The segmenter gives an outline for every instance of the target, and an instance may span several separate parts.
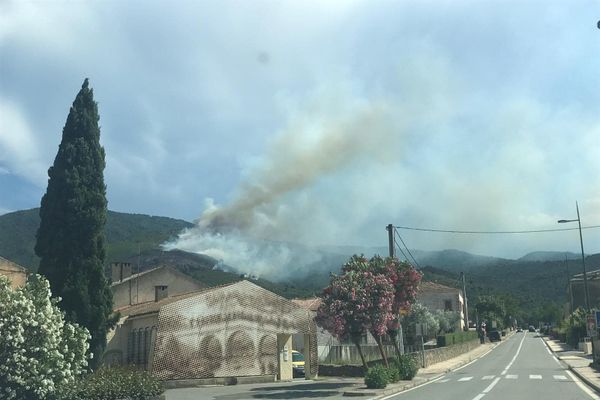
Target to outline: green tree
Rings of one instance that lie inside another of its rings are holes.
[[[89,88],[86,78],[73,103],[63,129],[62,139],[53,165],[48,171],[49,178],[47,190],[41,201],[40,215],[41,221],[37,233],[35,250],[40,259],[39,272],[48,278],[53,294],[62,298],[60,304],[68,321],[75,322],[87,328],[91,334],[90,350],[93,354],[92,366],[98,365],[106,343],[106,334],[113,321],[109,318],[112,311],[112,295],[103,269],[105,254],[103,231],[107,212],[106,187],[104,183],[105,153],[99,141],[100,137],[99,118],[97,105],[93,98],[93,90]]]

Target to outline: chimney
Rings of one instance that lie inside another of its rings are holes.
[[[114,283],[119,282],[131,276],[131,264],[122,262],[114,262],[111,264],[112,274],[112,282]]]
[[[168,297],[168,286],[166,285],[158,285],[160,286],[155,286],[155,302],[157,302],[167,297]]]

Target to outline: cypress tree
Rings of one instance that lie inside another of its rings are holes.
[[[110,317],[112,310],[112,293],[104,273],[105,253],[103,232],[107,213],[106,187],[104,183],[105,154],[100,142],[100,133],[98,108],[86,78],[70,109],[62,134],[62,139],[53,166],[48,169],[49,178],[46,192],[41,201],[40,215],[41,221],[36,237],[35,253],[40,257],[39,272],[48,278],[53,295],[62,297],[59,305],[65,313],[66,319],[86,327],[92,335],[90,350],[93,354],[92,368],[98,365],[105,347],[107,331],[114,322]]]

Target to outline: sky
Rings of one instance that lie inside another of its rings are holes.
[[[38,206],[47,186],[47,170],[55,158],[68,110],[85,77],[89,77],[100,112],[101,142],[107,152],[105,176],[109,210],[165,216],[199,222],[184,238],[189,249],[218,251],[219,241],[204,239],[227,236],[313,245],[387,245],[386,224],[424,228],[470,230],[535,230],[577,226],[557,225],[556,220],[577,218],[575,204],[578,200],[583,226],[600,225],[600,10],[599,1],[104,1],[0,1],[0,214]],[[520,235],[457,235],[425,232],[399,231],[409,248],[436,250],[452,248],[488,255],[516,258],[535,250],[580,251],[577,231]],[[600,253],[600,229],[583,230],[586,253]]]

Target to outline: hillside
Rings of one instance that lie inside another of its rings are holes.
[[[538,251],[529,253],[522,257],[517,260],[522,261],[534,261],[538,262],[551,261],[564,261],[566,257],[569,260],[577,260],[581,258],[581,253],[577,254],[570,252],[544,251]]]
[[[175,237],[181,230],[193,226],[190,222],[164,217],[151,216],[140,214],[131,214],[108,211],[105,233],[107,242],[107,261],[123,261],[131,263],[135,272],[139,262],[141,271],[163,265],[171,265],[212,287],[244,279],[239,274],[223,271],[215,267],[218,261],[208,256],[176,250],[164,252],[158,248],[160,244]],[[0,255],[25,267],[32,271],[36,271],[40,260],[34,254],[35,236],[39,223],[39,208],[10,213],[0,216]],[[269,290],[288,298],[299,297],[308,297],[321,290],[321,286],[290,283],[276,283],[263,279],[252,279],[253,282]]]
[[[522,307],[528,308],[547,303],[564,304],[566,299],[567,274],[563,252],[535,252],[515,260],[475,255],[457,250],[429,251],[411,250],[422,268],[424,279],[451,286],[461,285],[458,280],[460,272],[466,272],[468,296],[473,300],[477,295],[498,293],[511,295]],[[144,269],[166,264],[174,266],[211,286],[232,282],[243,278],[223,265],[217,265],[217,260],[207,256],[179,251],[161,251],[158,245],[172,238],[183,229],[193,225],[188,222],[175,219],[137,214],[128,214],[109,211],[106,229],[108,261],[129,261],[136,268],[138,264]],[[386,247],[331,246],[317,248],[319,262],[309,265],[292,265],[298,272],[293,280],[274,283],[264,279],[253,280],[264,287],[286,297],[306,297],[318,292],[329,283],[329,274],[338,272],[342,264],[354,253],[363,253],[369,257],[375,254],[385,255]],[[39,262],[33,251],[36,230],[39,224],[38,208],[0,215],[0,255],[35,271]],[[581,272],[581,262],[575,254],[569,254],[569,275]],[[586,263],[588,271],[600,268],[600,254],[587,256]],[[299,254],[307,250],[306,246],[288,244],[289,250]]]
[[[157,248],[159,244],[172,238],[183,229],[194,225],[186,221],[163,217],[151,216],[139,214],[130,214],[108,211],[105,233],[107,242],[107,260],[115,260],[135,254],[140,250],[145,250]],[[0,216],[0,255],[17,263],[33,271],[37,270],[39,260],[34,253],[35,237],[40,221],[38,208],[28,210],[18,211]]]

